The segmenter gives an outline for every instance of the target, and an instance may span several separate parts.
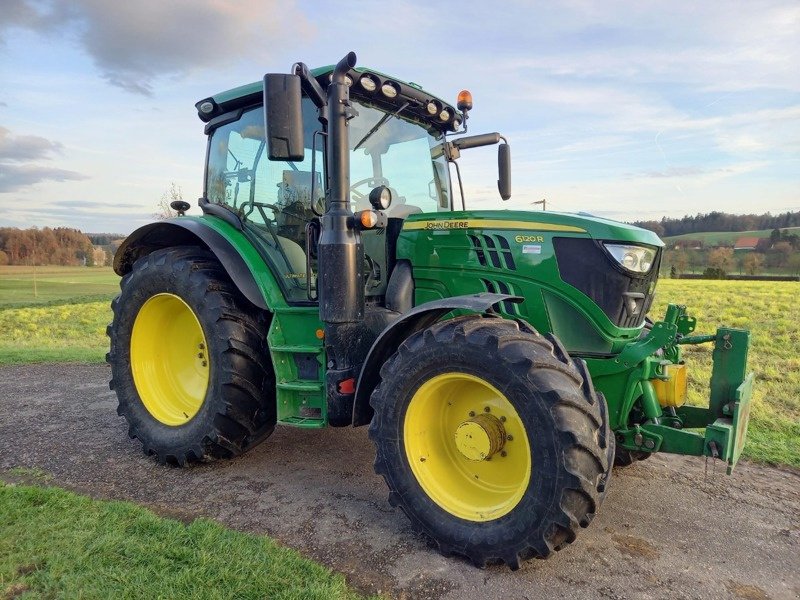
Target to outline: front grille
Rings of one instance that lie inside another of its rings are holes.
[[[626,271],[608,254],[599,241],[585,238],[561,238],[555,237],[553,242],[561,279],[584,293],[598,305],[614,324],[620,327],[640,327],[651,305],[661,258],[661,249],[657,249],[657,254],[650,272],[639,276]]]

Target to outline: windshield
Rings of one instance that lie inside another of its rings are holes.
[[[321,130],[316,109],[309,99],[303,98],[304,139],[306,148],[304,161],[270,161],[267,157],[262,106],[246,110],[238,120],[223,125],[214,130],[209,140],[206,191],[207,201],[227,206],[238,214],[264,251],[290,299],[303,301],[307,293],[307,268],[314,269],[315,259],[307,260],[305,225],[324,211],[325,182],[323,153],[324,137],[316,135],[316,152],[311,151],[315,132]],[[392,114],[352,101],[359,114],[349,122],[351,157],[351,207],[354,211],[369,208],[368,193],[378,185],[390,186],[394,200],[387,212],[387,216],[403,218],[415,213],[450,210],[450,190],[446,159],[441,155],[442,133],[431,133],[422,126],[402,119],[402,112]]]
[[[377,185],[388,185],[393,191],[393,205],[386,211],[388,216],[404,217],[417,212],[435,212],[439,210],[449,210],[450,204],[449,180],[446,160],[441,153],[442,135],[438,132],[434,135],[421,126],[402,119],[402,109],[392,115],[355,101],[358,116],[349,122],[351,155],[350,160],[351,199],[353,210],[369,209],[368,194]]]

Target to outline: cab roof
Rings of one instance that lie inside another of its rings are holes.
[[[463,121],[463,115],[448,103],[428,92],[416,83],[403,81],[375,70],[364,67],[358,67],[349,71],[346,76],[352,83],[350,87],[352,96],[360,101],[377,107],[388,112],[394,112],[404,105],[403,117],[418,121],[443,132],[455,131]],[[214,94],[196,103],[199,119],[206,122],[231,111],[263,102],[263,81],[257,81]],[[312,74],[325,90],[335,65],[329,65],[311,70]],[[372,80],[375,88],[372,92],[361,84],[362,78]],[[393,98],[386,95],[382,90],[387,85],[395,90],[396,94]],[[209,102],[213,109],[207,111]]]

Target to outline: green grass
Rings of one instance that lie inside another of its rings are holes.
[[[751,333],[751,347],[749,355],[749,368],[757,374],[750,425],[744,455],[757,460],[800,467],[800,313],[797,308],[800,294],[800,282],[745,282],[665,279],[660,281],[651,314],[655,318],[662,316],[668,302],[686,304],[691,315],[698,318],[697,333],[713,333],[719,325],[749,329]],[[693,404],[707,403],[711,364],[712,344],[686,348],[684,356],[689,367],[690,379],[689,402]]]
[[[36,286],[34,291],[34,272],[31,267],[13,266],[0,266],[0,308],[9,307],[20,307],[63,303],[68,302],[110,299],[119,292],[119,278],[110,267],[55,267],[51,266],[37,267],[35,275]]]
[[[119,292],[119,278],[110,267],[36,267],[36,298],[34,295],[34,274],[32,267],[5,266],[0,268],[0,335],[0,364],[40,362],[102,362],[108,349],[105,327],[111,321],[110,300]]]
[[[164,598],[319,599],[353,599],[362,597],[347,587],[344,578],[265,537],[231,531],[210,520],[199,519],[187,525],[175,520],[162,518],[148,510],[126,502],[98,501],[60,489],[0,484],[0,597],[114,599]]]
[[[64,303],[56,305],[15,308],[0,308],[0,364],[42,362],[102,362],[108,349],[108,339],[105,334],[105,330],[112,317],[109,300],[95,302]]]
[[[771,229],[758,230],[735,232],[704,232],[692,233],[666,237],[662,239],[668,244],[680,240],[698,240],[703,242],[704,246],[711,246],[723,243],[735,243],[740,237],[748,237],[769,238],[773,230]],[[780,228],[786,230],[790,233],[800,233],[800,227],[792,227],[788,228]]]

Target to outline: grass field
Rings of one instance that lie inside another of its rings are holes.
[[[703,241],[704,246],[712,246],[721,243],[735,243],[740,237],[747,237],[768,238],[773,230],[771,229],[760,230],[733,232],[704,232],[684,234],[676,236],[665,237],[663,240],[668,243],[687,239]],[[791,233],[800,233],[800,228],[795,227],[793,228],[781,228]]]
[[[119,290],[119,278],[110,267],[56,267],[48,266],[36,268],[35,277],[32,267],[12,266],[0,266],[0,308],[42,305],[79,301],[111,299]]]
[[[698,332],[712,333],[721,325],[748,328],[753,332],[750,365],[757,378],[751,425],[745,455],[760,460],[800,467],[800,322],[797,307],[800,282],[746,282],[661,279],[651,314],[656,318],[662,315],[668,301],[685,304],[698,319]],[[116,290],[115,277],[109,270],[96,274],[94,269],[87,269],[88,285],[85,289],[78,283],[80,272],[51,272],[50,304],[45,306],[34,304],[22,305],[14,298],[0,305],[0,363],[56,361],[65,362],[101,362],[108,348],[105,328],[111,317],[109,302]],[[698,405],[706,401],[711,365],[711,345],[687,348],[686,356],[691,375],[690,400]],[[108,292],[101,302],[80,294],[82,289],[97,290],[96,286],[107,286]],[[0,274],[0,290],[11,288],[4,281],[6,274],[4,269]],[[68,294],[65,284],[69,281],[76,281]],[[14,274],[16,281],[25,280],[20,274]]]
[[[712,333],[722,325],[751,330],[751,347],[749,355],[749,368],[757,374],[750,426],[744,456],[777,464],[787,464],[800,468],[800,322],[796,299],[800,294],[800,282],[748,282],[664,279],[659,282],[651,316],[656,319],[663,315],[668,302],[685,304],[698,320],[697,333]],[[690,371],[690,404],[706,403],[711,369],[712,343],[699,346],[687,346],[684,356]]]
[[[344,577],[265,537],[235,532],[201,518],[188,524],[158,516],[148,510],[126,502],[97,501],[59,489],[0,483],[0,597],[105,599],[174,598],[220,598],[305,600],[354,599],[362,597],[347,587]]]
[[[34,274],[30,267],[0,266],[0,363],[31,362],[101,362],[109,345],[104,331],[110,319],[110,300],[119,292],[119,277],[108,267],[36,267],[36,295],[34,295]]]

